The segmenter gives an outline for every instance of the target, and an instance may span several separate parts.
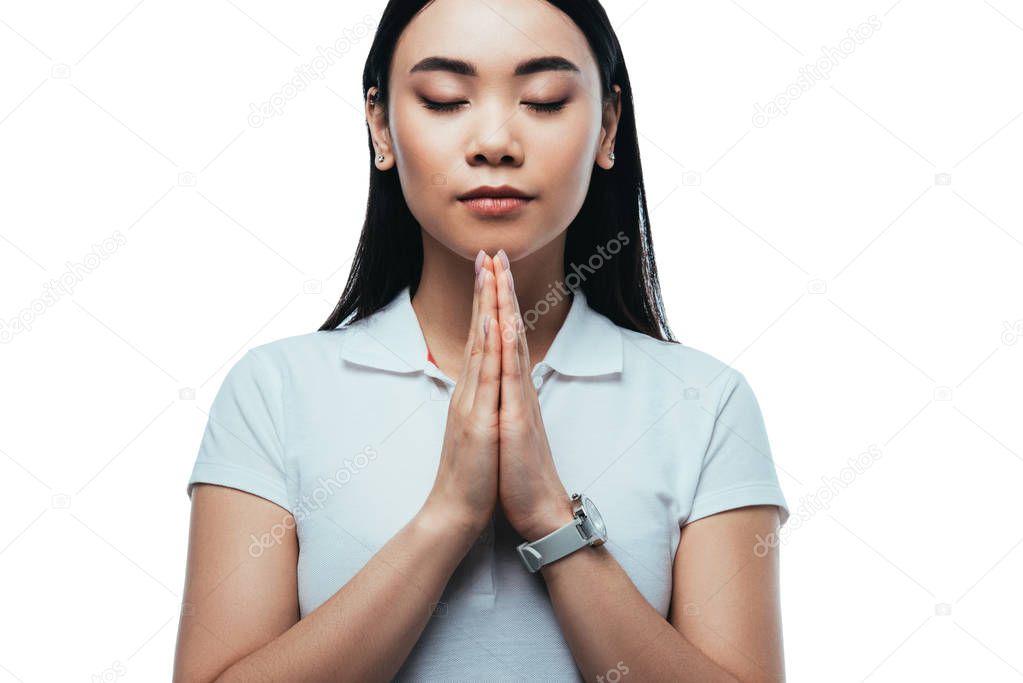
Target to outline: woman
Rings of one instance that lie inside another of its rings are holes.
[[[650,238],[628,74],[608,18],[596,0],[482,2],[475,0],[388,3],[363,72],[372,165],[367,217],[351,273],[339,304],[320,330],[254,347],[232,367],[216,397],[188,487],[192,509],[186,588],[175,663],[177,680],[302,680],[474,679],[759,681],[784,679],[778,584],[777,532],[788,516],[756,400],[743,375],[712,356],[674,341],[664,320]],[[566,531],[571,542],[559,551],[538,541]]]

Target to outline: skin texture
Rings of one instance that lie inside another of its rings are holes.
[[[407,203],[423,229],[424,264],[413,307],[438,366],[456,380],[437,480],[423,509],[330,599],[299,622],[296,580],[298,546],[291,514],[265,499],[229,488],[203,484],[194,489],[184,604],[175,659],[175,681],[390,680],[422,632],[445,585],[498,504],[521,536],[531,541],[571,520],[568,494],[557,476],[530,371],[544,356],[572,304],[568,297],[526,330],[519,316],[563,278],[564,231],[581,206],[592,173],[614,172],[610,159],[620,108],[617,99],[601,100],[597,68],[582,32],[559,11],[541,0],[508,0],[499,4],[468,0],[434,0],[411,22],[396,47],[387,102],[366,101],[366,113],[381,172],[398,172]],[[668,620],[655,611],[605,547],[585,548],[541,569],[555,612],[579,668],[588,680],[780,681],[784,680],[777,547],[758,557],[757,541],[779,530],[776,507],[753,506],[718,513],[684,526],[674,562],[672,596]],[[455,199],[477,186],[511,184],[537,197],[520,213],[500,218],[477,218]],[[580,66],[580,73],[549,72],[513,77],[513,67],[525,58],[558,54]],[[475,63],[477,77],[438,72],[408,73],[414,64],[435,54]],[[280,542],[255,559],[248,552],[250,538],[284,526]],[[533,111],[526,103],[559,101],[569,100],[556,114]],[[448,113],[423,108],[422,98],[463,104]],[[481,278],[471,266],[482,250]]]

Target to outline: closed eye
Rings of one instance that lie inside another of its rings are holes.
[[[535,111],[547,113],[551,113],[559,111],[564,108],[565,104],[567,103],[567,99],[558,102],[548,103],[522,103]]]
[[[421,98],[424,107],[431,111],[449,112],[454,111],[467,102],[438,102],[430,100],[426,98]],[[545,103],[538,103],[524,102],[523,104],[534,111],[542,113],[553,113],[563,109],[568,99],[557,102]]]
[[[425,98],[421,98],[425,108],[436,111],[455,111],[461,104],[465,104],[465,102],[437,102],[429,100]]]

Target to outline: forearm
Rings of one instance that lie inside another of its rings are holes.
[[[718,665],[684,637],[650,605],[605,546],[584,548],[541,568],[555,612],[578,667],[587,681],[615,680],[627,670],[629,678],[644,681],[687,681],[736,683],[737,679]]]
[[[390,681],[404,662],[426,625],[451,575],[475,540],[472,530],[448,522],[447,518],[437,513],[421,511],[379,550],[358,573],[329,599],[278,637],[235,663],[217,678],[217,682],[299,680],[306,681],[371,680]]]

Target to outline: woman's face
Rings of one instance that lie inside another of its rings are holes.
[[[410,210],[424,230],[449,249],[472,261],[481,247],[491,254],[502,247],[513,260],[529,255],[562,234],[581,207],[593,172],[607,172],[620,108],[617,101],[603,106],[598,70],[585,36],[567,16],[544,0],[507,0],[493,4],[474,0],[434,0],[415,17],[400,36],[392,62],[386,114],[367,102],[367,112],[377,153],[386,155],[376,168],[386,171],[396,164],[403,193]],[[482,186],[495,187],[509,185],[532,198],[524,202],[466,202],[458,198]],[[515,69],[537,57],[551,58],[532,68]]]

